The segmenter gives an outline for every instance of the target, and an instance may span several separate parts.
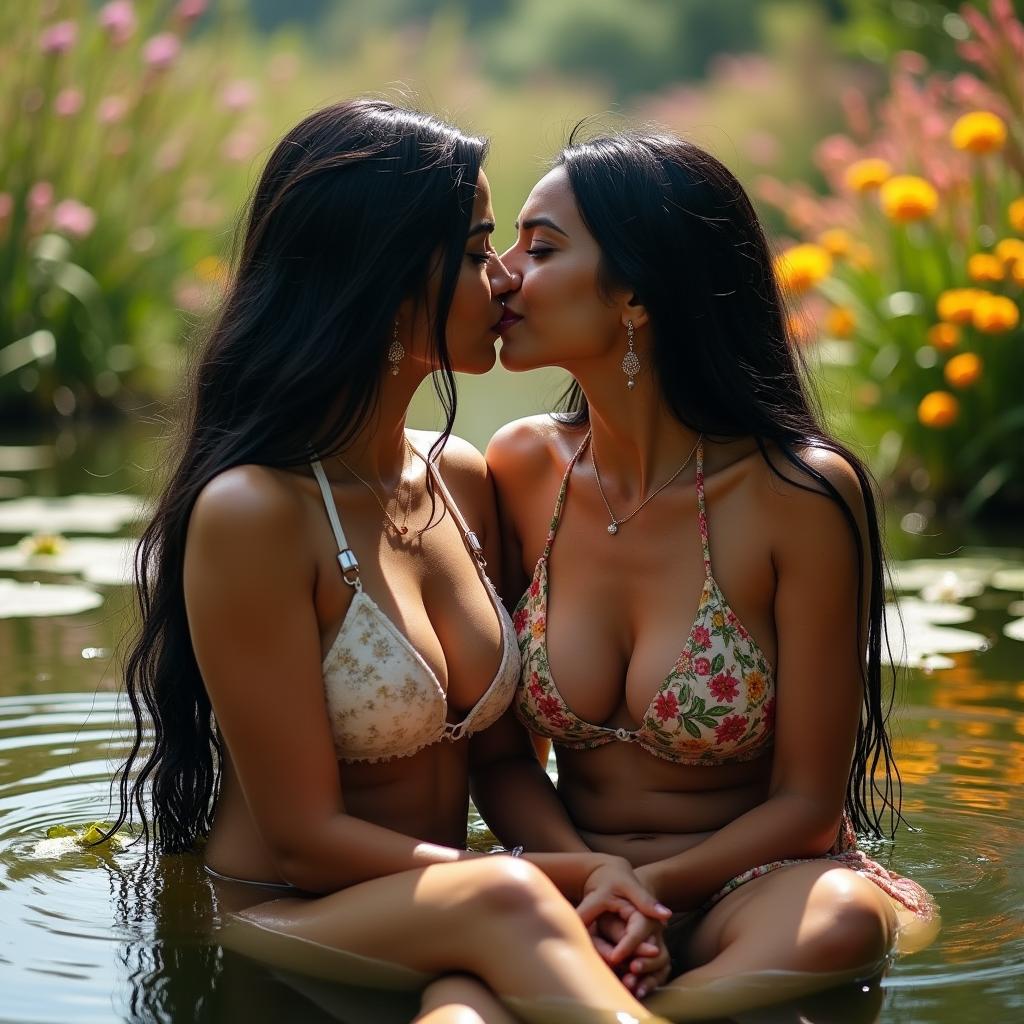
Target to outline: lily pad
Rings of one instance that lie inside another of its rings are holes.
[[[893,663],[931,670],[938,668],[950,667],[947,661],[937,661],[937,656],[985,649],[988,644],[987,638],[981,634],[949,626],[969,621],[976,615],[974,609],[958,605],[907,598],[899,602],[899,606],[886,604],[886,625]],[[883,646],[882,659],[889,661],[889,654]]]
[[[1015,591],[1024,591],[1024,568],[1011,568],[1009,569],[1004,569],[995,573],[991,581],[991,585],[997,589]]]
[[[70,615],[99,607],[104,600],[101,594],[87,587],[57,584],[27,583],[0,578],[0,618]]]
[[[131,583],[132,565],[136,542],[133,538],[92,538],[68,539],[58,536],[34,535],[12,547],[0,548],[0,570],[17,571],[38,571],[54,573],[83,575],[89,582],[112,585]]]
[[[113,494],[96,494],[54,498],[29,497],[0,502],[0,533],[115,533],[129,524],[144,518],[146,509],[144,501],[137,496]]]
[[[1006,560],[992,557],[925,559],[894,563],[891,568],[893,589],[900,591],[918,591],[953,581],[963,584],[974,584],[989,585],[994,575],[1008,566]]]
[[[53,446],[33,445],[0,445],[0,472],[25,472],[53,466],[55,459],[55,450]]]
[[[1004,635],[1012,639],[1024,642],[1024,618],[1020,618],[1007,623],[1003,630]]]

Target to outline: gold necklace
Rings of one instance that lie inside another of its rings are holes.
[[[408,533],[407,521],[411,502],[412,488],[411,481],[406,481],[406,465],[411,462],[412,448],[406,436],[404,438],[405,449],[402,472],[395,493],[396,504],[402,512],[402,526],[397,523],[388,512],[385,504],[381,500],[375,488],[370,484],[342,459],[340,455],[334,456],[340,464],[371,492],[381,509],[388,523],[397,534],[404,536]],[[403,484],[406,487],[406,500],[403,508],[402,495]]]
[[[611,508],[602,485],[596,459],[596,452],[592,430],[588,436],[590,444],[591,461],[594,469],[598,489],[611,521],[606,531],[611,535],[617,534],[619,527],[637,515],[642,508],[677,478],[689,464],[701,443],[703,436],[702,432],[686,459],[678,469],[670,477],[639,504],[632,512],[621,518],[617,518]]]

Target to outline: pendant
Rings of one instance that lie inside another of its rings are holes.
[[[399,528],[400,535],[405,536],[408,532],[408,528],[407,526],[403,526]]]
[[[615,535],[618,531],[618,523],[613,521],[607,528],[607,532],[611,535]]]

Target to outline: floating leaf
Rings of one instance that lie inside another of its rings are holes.
[[[12,547],[0,548],[0,570],[44,572],[83,575],[89,582],[111,585],[131,583],[132,565],[136,542],[133,538],[93,538],[67,539],[55,536],[37,534]]]
[[[56,584],[29,583],[0,579],[0,618],[69,615],[75,614],[101,606],[104,600],[101,594],[87,587]]]
[[[0,502],[0,533],[115,533],[127,525],[144,518],[145,506],[141,498],[129,495],[96,494],[54,498],[29,497]]]
[[[945,662],[937,663],[935,655],[983,650],[988,646],[987,638],[981,634],[961,629],[950,628],[950,624],[968,622],[976,615],[974,609],[962,606],[908,598],[900,601],[899,606],[886,604],[886,624],[891,652],[887,652],[883,644],[882,658],[888,662],[890,653],[893,663],[928,669],[951,666]]]
[[[994,574],[991,581],[991,586],[998,589],[1014,591],[1024,591],[1024,568],[1012,568],[999,571]]]
[[[1008,637],[1012,639],[1024,642],[1024,618],[1020,618],[1007,623],[1003,630],[1004,634]]]

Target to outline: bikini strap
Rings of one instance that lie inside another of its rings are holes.
[[[487,563],[483,553],[483,547],[478,537],[465,520],[458,505],[447,486],[437,464],[437,456],[427,458],[409,442],[410,449],[423,460],[442,497],[443,502],[454,519],[460,530],[467,548],[482,572]]]
[[[346,583],[358,590],[362,590],[358,560],[348,544],[339,518],[331,489],[319,458],[314,453],[311,463],[312,468],[321,492],[330,524],[339,549],[337,557],[342,573],[342,577]]]
[[[712,574],[709,539],[708,523],[706,511],[703,465],[704,453],[702,440],[698,442],[696,456],[696,483],[698,507],[698,522],[706,577],[710,578]]]
[[[568,486],[570,476],[574,466],[585,450],[591,439],[592,432],[588,430],[587,435],[568,463],[565,470],[554,508],[542,557],[546,559],[549,557],[557,529],[559,524]]]

